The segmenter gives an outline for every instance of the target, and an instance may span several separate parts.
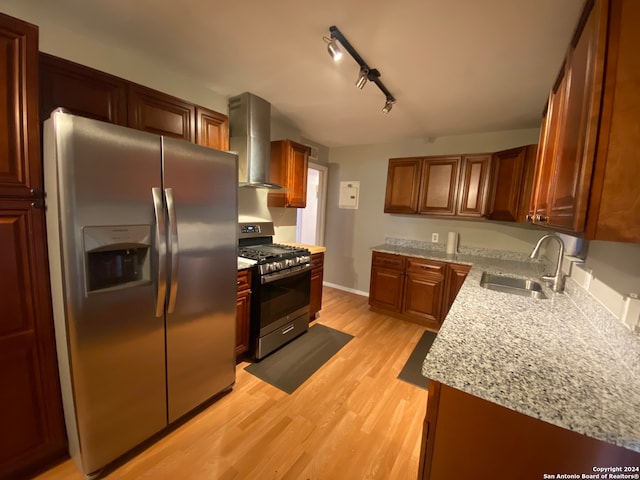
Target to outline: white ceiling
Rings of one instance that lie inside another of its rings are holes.
[[[313,0],[56,0],[39,3],[52,19],[69,29],[95,38],[104,43],[136,50],[208,86],[217,93],[226,97],[249,91],[271,102],[273,114],[300,129],[302,136],[330,147],[391,141],[410,136],[427,137],[537,127],[546,97],[558,69],[585,0]],[[375,85],[367,84],[362,91],[355,87],[359,67],[346,52],[340,63],[331,61],[322,37],[328,35],[329,25],[336,25],[368,64],[381,72],[381,79],[398,101],[388,116],[381,113],[385,97]]]

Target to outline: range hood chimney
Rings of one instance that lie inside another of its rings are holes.
[[[238,153],[239,165],[239,178],[240,186],[277,189],[282,187],[271,183],[269,176],[271,149],[270,127],[271,117],[271,105],[265,100],[248,92],[229,98],[230,150]]]

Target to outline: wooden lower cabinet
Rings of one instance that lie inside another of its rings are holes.
[[[251,270],[247,269],[238,271],[237,290],[236,328],[236,358],[237,360],[248,350],[249,346],[250,313],[251,295]]]
[[[324,258],[324,252],[311,254],[311,262],[313,266],[311,273],[310,311],[310,320],[315,319],[317,314],[321,309],[322,301],[323,276]]]
[[[403,282],[404,280],[405,258],[401,256],[377,252],[373,252],[370,282],[369,304],[373,307],[378,307],[393,312],[400,312],[402,308]]]
[[[444,289],[446,263],[410,257],[406,259],[402,314],[411,317],[419,323],[438,329],[442,319],[441,315]]]
[[[627,449],[596,440],[523,414],[434,381],[430,379],[426,415],[423,428],[418,480],[461,479],[488,480],[536,480],[553,477],[543,475],[576,474],[582,478],[595,478],[580,475],[593,475],[595,466],[640,466],[640,454]]]
[[[0,437],[0,479],[21,478],[65,454],[66,442],[56,358],[44,228],[44,210],[33,205],[32,199],[14,200],[0,199],[0,285],[3,300],[0,305],[0,423],[2,430]]]
[[[393,315],[424,326],[432,330],[438,330],[466,277],[470,266],[381,252],[373,252],[370,283],[369,304],[373,310]]]

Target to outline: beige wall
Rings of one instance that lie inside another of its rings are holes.
[[[368,291],[370,270],[371,247],[384,243],[386,235],[410,239],[430,239],[433,232],[439,233],[441,242],[446,242],[447,231],[458,231],[460,245],[493,248],[522,252],[530,252],[533,243],[541,234],[540,230],[530,227],[525,228],[494,222],[489,222],[437,219],[406,215],[392,215],[383,213],[388,158],[428,155],[490,152],[538,142],[538,129],[512,131],[445,137],[435,139],[413,138],[393,143],[330,149],[330,163],[326,241],[328,252],[325,262],[325,281],[360,291]],[[341,209],[337,208],[339,181],[360,181],[359,210]]]

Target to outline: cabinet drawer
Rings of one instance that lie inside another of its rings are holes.
[[[237,287],[238,291],[244,290],[250,288],[250,270],[247,269],[245,270],[238,271],[237,280]]]
[[[323,252],[321,253],[316,253],[311,255],[311,262],[313,266],[313,268],[323,268],[324,260],[324,254]]]
[[[409,257],[411,258],[407,258],[407,273],[429,273],[442,275],[444,276],[446,264],[441,262],[419,258],[413,258]]]
[[[372,258],[373,267],[377,267],[398,270],[404,270],[404,265],[405,257],[398,255],[381,253],[377,252],[373,252],[373,260]]]

